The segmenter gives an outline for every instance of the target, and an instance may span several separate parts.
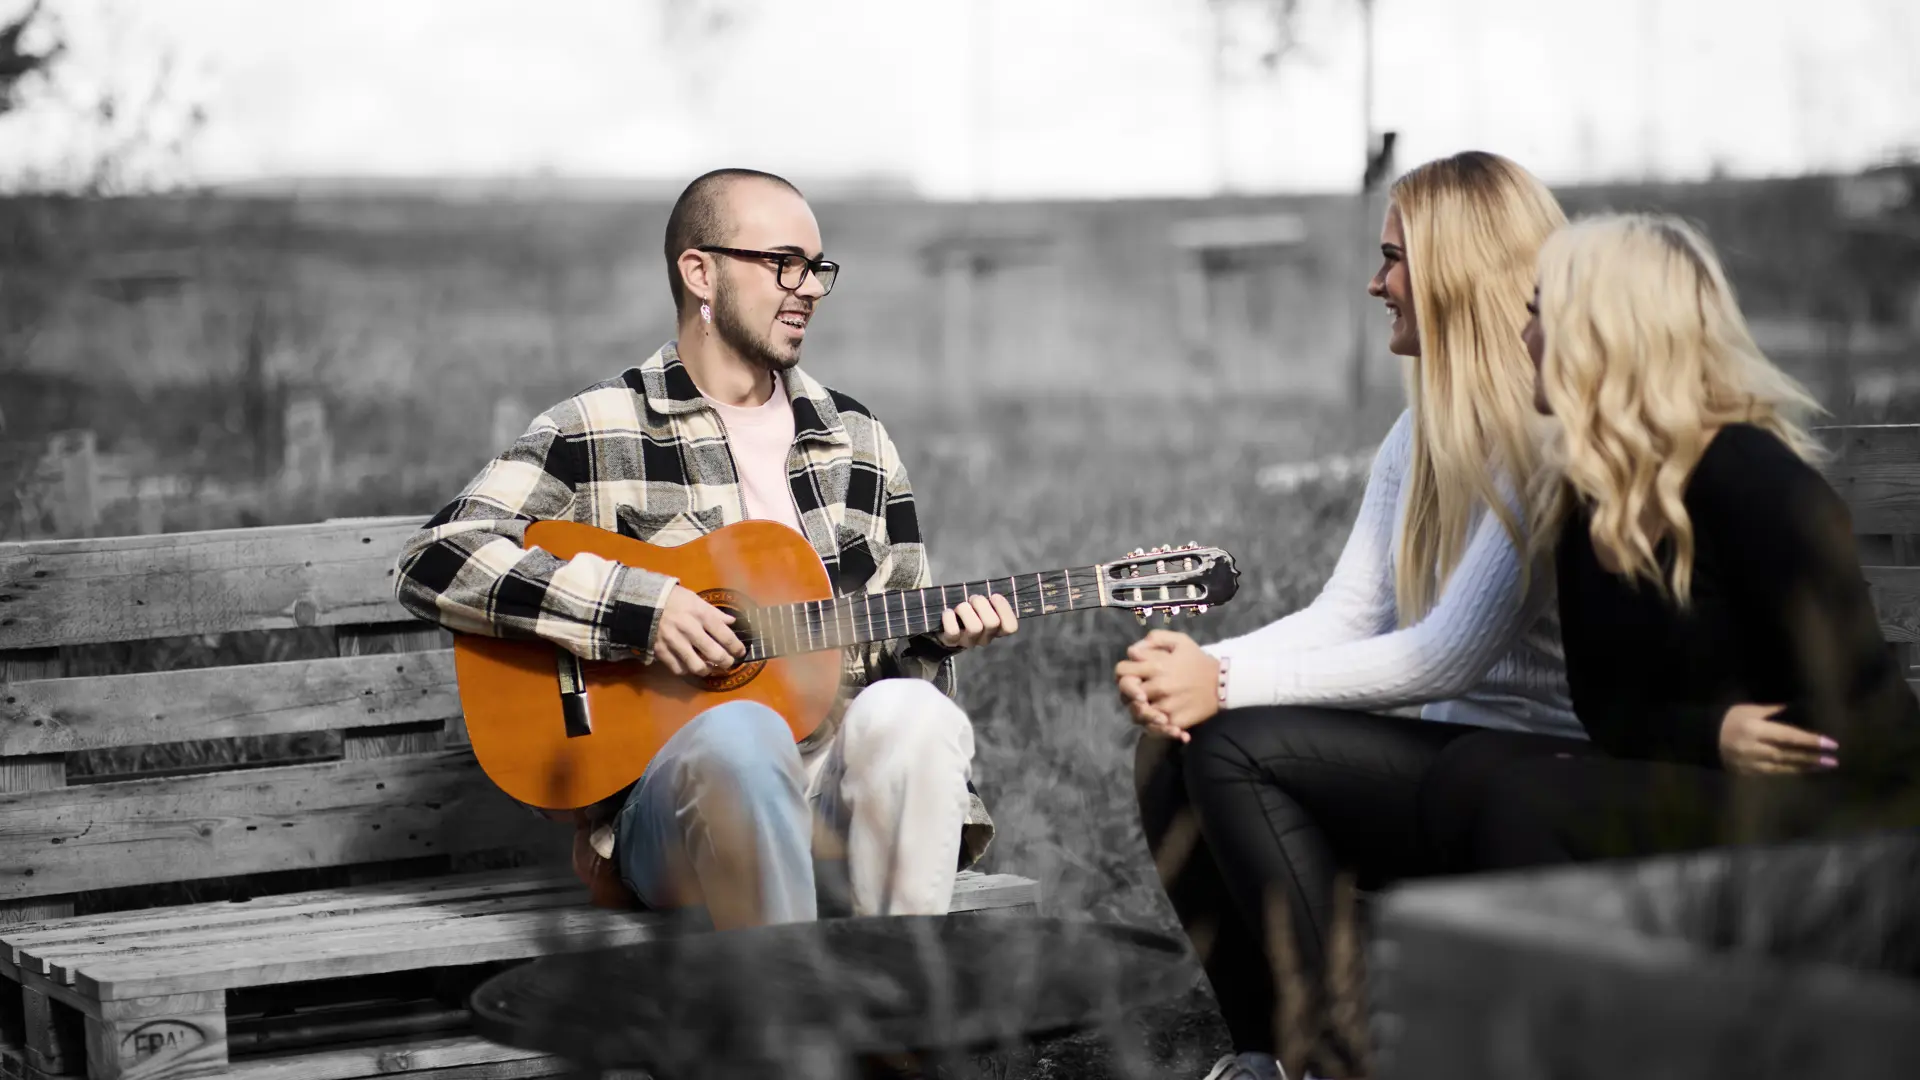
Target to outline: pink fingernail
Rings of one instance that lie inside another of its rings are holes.
[[[1820,738],[1820,748],[1826,750],[1837,750],[1837,743],[1831,739],[1824,736]]]
[[[1819,760],[1820,765],[1827,768],[1834,768],[1838,766],[1837,758],[1830,756],[1822,756]]]

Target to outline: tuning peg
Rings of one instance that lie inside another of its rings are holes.
[[[1207,612],[1209,605],[1205,604],[1199,604],[1194,606],[1194,611],[1199,614],[1203,614]]]
[[[1144,550],[1140,548],[1136,548],[1128,553],[1128,557],[1138,557],[1145,554]]]
[[[1145,608],[1140,608],[1135,610],[1135,615],[1137,620],[1140,625],[1146,625],[1149,617],[1149,609]]]
[[[1196,542],[1190,541],[1185,545],[1187,549],[1197,549],[1200,545]]]

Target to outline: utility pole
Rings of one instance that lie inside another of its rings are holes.
[[[968,6],[972,17],[969,36],[970,54],[970,151],[971,193],[973,203],[986,201],[991,183],[989,162],[991,133],[993,90],[991,71],[990,38],[992,31],[993,7],[991,0],[971,0]]]
[[[1639,112],[1639,135],[1642,182],[1652,182],[1661,174],[1656,128],[1661,99],[1659,92],[1660,60],[1658,53],[1660,39],[1656,22],[1658,5],[1641,0],[1636,10],[1639,35],[1640,72],[1637,79]]]
[[[1228,105],[1228,77],[1226,62],[1228,31],[1225,23],[1227,14],[1223,0],[1209,0],[1207,5],[1211,30],[1210,64],[1212,99],[1209,111],[1210,127],[1209,133],[1214,160],[1214,191],[1216,195],[1225,194],[1230,187],[1230,170],[1228,158],[1228,126],[1226,112]]]

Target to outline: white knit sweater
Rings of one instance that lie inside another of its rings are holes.
[[[1538,566],[1523,594],[1520,557],[1495,514],[1478,511],[1465,553],[1429,614],[1413,626],[1399,629],[1395,593],[1395,543],[1411,449],[1412,417],[1404,411],[1377,453],[1355,525],[1329,581],[1310,606],[1245,635],[1204,647],[1213,656],[1231,658],[1226,689],[1227,706],[1318,705],[1369,711],[1414,712],[1426,719],[1585,738],[1568,698],[1550,561]]]

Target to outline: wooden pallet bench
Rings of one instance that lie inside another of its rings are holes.
[[[410,518],[110,539],[0,544],[0,1077],[171,1080],[214,1073],[268,1080],[339,1080],[396,1073],[495,1080],[560,1072],[561,1062],[488,1043],[467,1030],[466,993],[500,967],[554,952],[635,941],[673,929],[664,916],[593,909],[565,862],[572,834],[504,798],[477,767],[465,738],[447,633],[414,620],[392,600],[392,566],[401,541],[422,523]],[[1019,876],[967,873],[955,888],[955,910],[1032,909],[1038,885]]]
[[[1825,473],[1849,506],[1864,573],[1868,581],[1886,640],[1901,650],[1911,684],[1920,693],[1920,424],[1829,427],[1815,431],[1835,455]]]

